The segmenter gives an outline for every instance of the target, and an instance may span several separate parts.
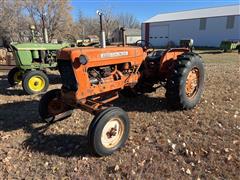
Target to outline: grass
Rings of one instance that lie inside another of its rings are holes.
[[[236,52],[228,53],[224,53],[217,51],[195,51],[201,55],[205,63],[239,63],[240,61],[240,54],[239,54]]]

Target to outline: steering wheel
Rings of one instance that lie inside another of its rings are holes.
[[[9,46],[8,44],[6,48],[8,52],[13,52],[13,49],[10,43]]]
[[[145,50],[143,51],[147,51],[148,54],[153,52],[155,49],[152,44],[144,40],[139,40],[137,41],[136,41],[135,45],[139,47],[141,47]]]

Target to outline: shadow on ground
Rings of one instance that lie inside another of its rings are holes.
[[[60,84],[61,83],[61,79],[60,75],[54,74],[48,74],[49,80],[49,84]]]
[[[130,112],[134,111],[141,112],[145,112],[150,113],[158,111],[177,111],[177,109],[172,106],[169,106],[168,102],[167,104],[167,99],[164,97],[152,97],[147,94],[145,94],[137,97],[129,98],[120,96],[120,98],[113,102],[113,105],[119,107],[123,108],[125,111]]]
[[[28,134],[30,135],[23,144],[27,148],[33,151],[38,152],[42,152],[49,155],[55,155],[63,157],[82,156],[91,155],[88,145],[88,141],[86,136],[82,135],[70,134],[53,134],[45,133],[48,128],[55,124],[50,124],[42,123],[38,116],[38,101],[34,100],[35,101],[16,102],[18,103],[0,104],[0,131],[8,132],[10,131],[22,129]],[[165,98],[156,97],[152,97],[145,95],[134,98],[121,98],[114,102],[113,105],[123,108],[127,112],[135,111],[142,112],[169,111],[173,111],[167,105]],[[34,124],[41,125],[36,128],[32,125]]]
[[[24,141],[23,145],[27,148],[33,151],[38,152],[42,152],[51,155],[55,155],[65,157],[80,156],[84,156],[89,155],[90,151],[88,147],[88,142],[87,137],[82,135],[60,134],[48,134],[46,135],[45,131],[54,124],[49,124],[43,123],[39,120],[37,108],[38,108],[38,101],[24,101],[26,102],[21,102],[5,104],[0,104],[0,131],[8,132],[11,131],[22,129],[28,134],[31,135]],[[37,128],[32,125],[36,123],[40,123]]]
[[[222,54],[223,52],[219,50],[215,51],[209,51],[201,52],[198,54]]]
[[[82,135],[62,134],[55,134],[45,135],[44,132],[48,127],[50,125],[45,125],[40,128],[35,128],[31,127],[26,131],[31,132],[31,136],[25,140],[24,145],[27,148],[32,150],[33,151],[47,154],[48,155],[56,155],[62,157],[88,156],[92,155],[88,145],[88,141],[87,136]]]
[[[15,87],[10,87],[9,83],[8,82],[7,77],[6,75],[2,75],[1,77],[0,75],[0,93],[1,95],[5,95],[9,96],[16,95],[20,96],[25,95],[25,93],[22,89],[18,89]]]

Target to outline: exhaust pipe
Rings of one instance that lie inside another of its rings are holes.
[[[103,30],[103,26],[102,19],[103,13],[98,10],[95,12],[99,15],[100,19],[100,38],[101,36],[100,41],[101,41],[100,44],[101,48],[106,48],[106,41],[105,32]]]
[[[125,29],[126,31],[125,27],[121,27],[120,29],[122,34],[122,46],[124,47],[126,45],[125,36]]]
[[[106,48],[106,37],[105,39],[106,35],[105,37],[105,32],[103,31],[101,31],[101,48]]]
[[[48,35],[47,28],[44,28],[44,42],[46,43],[50,42],[48,40]]]

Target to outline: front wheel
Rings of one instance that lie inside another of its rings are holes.
[[[89,128],[88,132],[89,142],[90,146],[94,153],[100,156],[106,156],[111,154],[120,148],[124,146],[129,134],[130,125],[128,116],[126,112],[120,108],[116,107],[111,107],[103,111],[94,118]]]
[[[46,74],[42,71],[37,70],[33,70],[26,73],[23,78],[23,82],[22,84],[23,88],[26,93],[31,95],[34,94],[38,94],[44,92],[48,89],[49,84],[49,80]]]
[[[166,97],[169,103],[175,107],[182,109],[190,109],[196,106],[200,99],[203,92],[204,86],[204,68],[203,63],[201,57],[196,54],[192,53],[188,53],[180,56],[177,60],[177,65],[176,65],[172,75],[171,76],[168,80],[166,86]]]
[[[38,110],[39,110],[39,114],[42,120],[48,123],[50,123],[54,121],[56,116],[60,114],[62,114],[61,120],[62,119],[69,117],[71,115],[73,111],[71,107],[65,104],[61,101],[61,90],[59,89],[54,89],[49,91],[45,94],[43,96],[40,100]]]
[[[14,67],[14,68],[10,70],[7,77],[8,77],[8,81],[10,85],[10,86],[14,86],[22,83],[22,79],[23,77],[24,71],[18,68],[19,67]]]

